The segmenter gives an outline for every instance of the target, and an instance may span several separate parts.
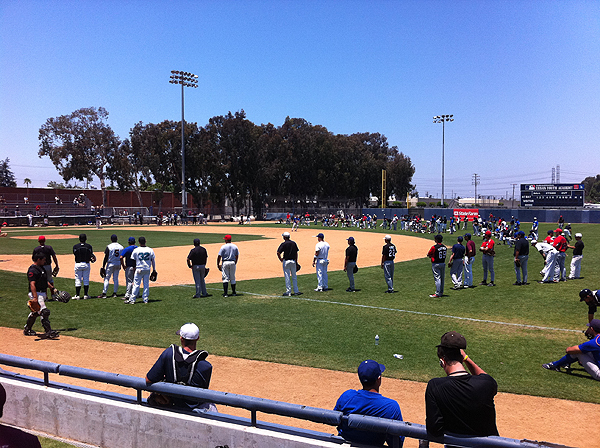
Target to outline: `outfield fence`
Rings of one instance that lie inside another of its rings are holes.
[[[8,355],[0,353],[0,365],[8,366],[43,372],[43,379],[30,377],[0,369],[0,379],[5,378],[30,383],[38,383],[46,388],[64,388],[65,385],[50,380],[50,374],[87,380],[130,388],[136,390],[136,397],[130,400],[145,409],[149,408],[142,396],[142,391],[155,392],[196,401],[211,402],[216,404],[246,409],[250,412],[250,426],[280,430],[287,427],[259,422],[256,417],[259,412],[310,421],[338,427],[343,421],[351,428],[388,434],[394,437],[393,447],[400,447],[400,437],[420,439],[420,447],[428,441],[463,447],[515,448],[554,447],[564,446],[545,442],[512,439],[494,436],[486,437],[471,437],[447,435],[440,437],[430,436],[423,425],[360,415],[352,415],[344,416],[341,412],[249,396],[196,388],[164,382],[146,385],[145,379],[136,377]],[[295,436],[302,435],[307,439],[319,440],[340,445],[344,443],[342,439],[334,435],[295,428]],[[111,397],[115,400],[123,401],[122,395],[96,391],[106,397]],[[207,417],[227,416],[226,414],[206,412],[200,415]],[[322,446],[315,443],[306,442],[303,446]],[[79,440],[81,442],[94,443],[88,440]],[[20,422],[29,421],[21,418]]]

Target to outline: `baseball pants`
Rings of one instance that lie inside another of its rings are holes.
[[[296,260],[284,260],[282,264],[285,279],[286,291],[287,295],[292,293],[292,285],[293,287],[293,291],[296,295],[299,292],[297,284],[296,264]]]
[[[128,299],[132,297],[133,286],[133,282],[135,273],[135,267],[131,267],[127,266],[125,270],[126,290],[125,299]]]
[[[386,283],[388,287],[388,291],[393,291],[393,279],[394,275],[395,265],[393,260],[388,260],[384,262],[383,266],[384,276]]]
[[[528,260],[528,255],[521,255],[523,256],[518,256],[518,258],[520,262],[520,268],[515,265],[516,281],[520,283],[527,283],[528,277],[528,272],[527,268]],[[522,273],[522,281],[521,278],[521,271]]]
[[[222,282],[227,283],[236,284],[235,274],[236,272],[236,263],[233,261],[223,261],[222,266]]]
[[[135,301],[137,298],[143,281],[143,289],[142,298],[145,304],[148,302],[149,294],[149,282],[150,270],[144,269],[136,269],[134,276],[132,294],[130,300]]]
[[[323,259],[318,259],[316,262],[316,269],[318,284],[318,288],[316,289],[327,290],[328,288],[328,275],[327,271],[329,260]]]
[[[543,280],[541,280],[545,282],[554,280],[558,280],[560,274],[558,271],[557,259],[558,251],[549,251],[546,256],[546,262],[545,266],[542,271],[544,275]]]
[[[104,279],[103,294],[107,293],[110,280],[111,276],[113,277],[114,293],[118,292],[119,283],[118,279],[121,267],[120,265],[107,265],[106,269],[106,273]]]
[[[475,257],[464,257],[463,261],[464,263],[464,285],[467,286],[472,286],[473,284],[473,271],[472,269]]]
[[[570,268],[570,272],[569,279],[573,279],[580,278],[581,264],[581,263],[583,256],[581,255],[574,255],[572,258]]]
[[[192,265],[192,271],[196,290],[195,297],[205,296],[208,295],[206,288],[205,279],[205,265]]]
[[[464,263],[462,259],[458,260],[453,260],[453,262],[450,271],[451,275],[451,279],[454,285],[454,286],[458,288],[462,286],[463,274]]]
[[[47,294],[42,292],[38,292],[38,302],[40,306],[40,310],[36,312],[31,311],[28,316],[25,327],[26,329],[31,330],[38,316],[40,316],[42,325],[45,331],[48,332],[51,330],[51,327],[49,319],[50,311],[46,308],[45,302],[47,298]],[[29,299],[33,299],[33,295],[30,291],[28,294]]]
[[[89,285],[90,267],[90,263],[79,262],[75,264],[74,273],[75,271],[75,286],[78,287],[85,286]]]
[[[556,256],[556,263],[558,267],[559,274],[559,278],[562,282],[562,280],[566,280],[566,266],[565,268],[566,253],[564,252],[559,252]]]
[[[490,281],[493,283],[495,280],[494,261],[494,257],[490,255],[485,254],[482,256],[483,276],[483,281],[487,283],[488,274],[488,270],[490,274]]]
[[[349,282],[349,289],[353,290],[355,289],[354,272],[353,272],[355,265],[356,267],[356,262],[348,262],[346,266],[346,271]]]
[[[553,363],[555,366],[562,367],[572,364],[574,362],[579,361],[586,371],[591,375],[593,379],[600,381],[600,366],[596,362],[593,355],[590,353],[579,353],[581,354],[571,355],[568,354]]]
[[[434,278],[436,289],[436,295],[442,296],[444,291],[445,273],[445,263],[432,263],[432,270]]]

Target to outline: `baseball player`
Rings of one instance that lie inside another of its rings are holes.
[[[120,254],[123,249],[123,246],[117,242],[117,235],[113,234],[111,237],[111,242],[105,249],[104,254],[103,265],[101,271],[101,277],[103,273],[104,282],[102,294],[97,297],[100,298],[107,298],[107,294],[110,278],[113,277],[114,292],[113,292],[112,297],[117,297],[117,294],[119,285],[118,278],[121,267],[120,260]]]
[[[277,250],[277,256],[282,265],[285,279],[286,291],[282,296],[292,296],[292,283],[293,285],[293,295],[300,295],[297,284],[297,259],[299,250],[297,244],[290,239],[290,233],[286,231],[282,235],[284,242],[280,244]],[[296,217],[294,217],[294,223],[296,223]]]
[[[482,258],[483,274],[483,280],[479,285],[495,286],[494,279],[495,281],[494,260],[495,253],[494,246],[494,241],[491,237],[491,231],[487,230],[484,235],[484,238],[481,245],[479,249],[483,254]],[[490,284],[487,283],[488,269],[490,273]]]
[[[79,234],[79,243],[73,246],[73,253],[75,257],[75,280],[76,294],[73,298],[75,301],[80,299],[81,286],[83,285],[84,289],[84,294],[83,299],[89,299],[89,286],[90,264],[96,261],[92,246],[87,243],[87,234]]]
[[[225,244],[221,246],[217,258],[217,268],[222,272],[223,290],[223,297],[228,297],[228,288],[230,282],[231,284],[232,296],[236,296],[236,281],[235,276],[237,263],[239,259],[239,250],[237,246],[231,242],[232,240],[231,235],[225,235],[224,240],[225,240]]]
[[[50,284],[54,284],[53,280],[53,276],[56,276],[58,274],[59,270],[58,262],[56,254],[54,250],[51,246],[45,244],[46,239],[45,236],[39,236],[38,241],[40,245],[33,249],[32,260],[36,253],[41,253],[45,255],[46,259],[46,264],[44,267],[47,273],[47,278]],[[53,272],[51,262],[54,261],[55,267]]]
[[[132,255],[133,252],[137,247],[135,243],[136,241],[134,237],[129,237],[128,242],[128,247],[124,248],[121,252],[119,257],[121,266],[125,273],[126,287],[126,292],[123,300],[128,301],[131,297],[133,287],[133,283],[136,265],[135,260],[133,260]]]
[[[207,273],[206,263],[208,258],[208,254],[205,248],[200,245],[200,240],[197,238],[193,240],[194,248],[190,250],[186,261],[188,266],[192,271],[195,284],[195,294],[192,298],[199,298],[208,297],[205,280]]]
[[[34,262],[29,268],[27,274],[29,286],[29,290],[28,294],[30,302],[28,302],[31,311],[28,316],[24,330],[24,336],[34,336],[38,334],[32,328],[38,316],[40,316],[42,325],[45,331],[45,337],[52,339],[58,337],[58,332],[52,330],[49,319],[50,311],[45,304],[47,297],[47,289],[50,288],[51,292],[55,292],[54,286],[48,281],[47,272],[44,267],[46,260],[44,253],[38,252],[33,256]]]
[[[453,245],[451,250],[452,252],[450,259],[448,263],[449,267],[450,267],[451,279],[454,285],[452,289],[458,290],[462,288],[463,273],[464,263],[463,259],[465,255],[466,250],[462,243],[463,239],[463,236],[457,236],[457,243]]]
[[[530,232],[530,236],[531,234],[534,240],[535,239],[537,240],[539,236],[538,230],[539,226],[539,223],[536,216],[533,219],[532,228]]]
[[[346,249],[345,254],[344,267],[343,269],[347,274],[349,281],[349,288],[347,288],[346,292],[355,292],[354,270],[356,265],[358,250],[353,237],[349,237],[347,240],[348,242],[348,246]]]
[[[566,348],[566,355],[556,361],[542,365],[543,369],[559,371],[562,366],[569,372],[571,364],[578,361],[591,376],[594,379],[600,381],[600,319],[592,319],[588,324],[585,333],[590,340],[581,344]]]
[[[436,244],[431,247],[427,255],[432,260],[432,270],[436,287],[436,292],[430,295],[431,298],[438,298],[443,296],[445,276],[445,263],[447,252],[447,247],[442,244],[443,238],[442,234],[437,234],[434,238]]]
[[[393,282],[395,263],[394,265],[395,256],[397,252],[396,246],[392,244],[390,235],[386,235],[384,238],[385,244],[382,249],[382,253],[381,266],[384,272],[384,276],[388,289],[384,293],[394,293]]]
[[[580,275],[581,270],[582,252],[584,248],[584,244],[582,240],[582,233],[576,233],[575,238],[576,242],[575,242],[574,246],[569,246],[569,248],[573,249],[573,254],[570,266],[570,273],[568,279],[578,279],[582,278]]]
[[[590,323],[594,319],[594,315],[597,310],[597,307],[600,302],[600,290],[593,291],[589,289],[584,289],[579,292],[580,302],[585,302],[588,306],[588,318]]]
[[[528,272],[527,268],[529,252],[529,244],[525,238],[525,233],[522,231],[518,231],[515,235],[518,239],[515,244],[514,251],[514,262],[516,278],[516,282],[512,284],[518,286],[523,285],[528,285]],[[522,282],[521,279],[521,271],[522,273]]]
[[[545,266],[540,273],[543,277],[543,279],[537,283],[552,283],[558,280],[558,273],[555,261],[558,251],[553,247],[551,243],[543,242],[537,242],[536,240],[532,240],[531,243],[535,248],[541,254],[545,261]]]
[[[132,259],[135,261],[136,267],[134,276],[132,292],[129,299],[123,303],[128,304],[135,304],[142,283],[143,281],[143,289],[142,298],[144,303],[147,304],[149,299],[149,285],[151,270],[151,268],[153,273],[156,272],[155,263],[155,255],[153,250],[146,246],[146,241],[145,237],[138,237],[139,247],[133,250],[132,255]]]
[[[466,241],[465,250],[466,248],[466,253],[464,259],[464,265],[465,273],[464,286],[468,288],[472,288],[476,286],[473,285],[473,265],[476,253],[476,246],[472,239],[472,235],[469,233],[467,233],[463,236]]]
[[[316,237],[319,239],[315,247],[315,254],[313,260],[312,266],[317,268],[316,269],[318,284],[314,291],[320,292],[328,290],[328,275],[327,270],[329,262],[328,256],[330,245],[324,241],[324,233],[319,233]]]
[[[558,228],[554,231],[556,235],[552,244],[557,249],[558,253],[556,256],[556,264],[558,265],[559,275],[559,281],[566,281],[566,269],[565,267],[566,251],[568,248],[568,243],[566,239],[562,234],[562,229]]]

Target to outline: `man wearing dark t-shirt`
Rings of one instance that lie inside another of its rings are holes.
[[[570,266],[570,273],[568,279],[578,279],[583,278],[580,276],[581,270],[581,262],[583,257],[582,252],[584,248],[584,244],[582,240],[582,233],[576,233],[575,238],[576,242],[575,242],[574,246],[567,246],[572,249],[573,249],[572,258]]]
[[[529,241],[525,238],[525,234],[523,231],[519,231],[515,234],[518,238],[515,244],[514,251],[514,264],[516,276],[516,282],[512,285],[528,285],[528,274],[527,267],[529,251]],[[522,280],[521,277],[521,271],[522,273]]]
[[[58,260],[56,254],[54,250],[51,246],[45,244],[46,239],[45,236],[39,236],[38,241],[40,245],[33,249],[32,260],[36,253],[42,253],[46,258],[46,264],[43,266],[47,273],[47,278],[49,282],[53,284],[53,280],[52,275],[53,273],[51,265],[52,261],[54,261],[55,267],[55,275],[58,274],[59,269]]]
[[[444,291],[445,269],[445,263],[447,252],[447,247],[442,244],[443,238],[442,234],[437,234],[434,238],[436,244],[431,247],[427,255],[432,260],[432,270],[436,287],[436,292],[430,295],[431,298],[437,298],[442,297]]]
[[[207,297],[208,295],[205,282],[206,270],[206,264],[208,256],[206,249],[200,245],[200,240],[197,238],[193,240],[194,247],[187,256],[187,264],[190,269],[192,269],[196,291],[193,298]]]
[[[352,236],[347,239],[348,243],[348,246],[345,251],[344,270],[347,274],[349,281],[349,287],[345,292],[355,292],[354,271],[356,265],[358,249]]]
[[[441,436],[446,433],[461,434],[472,436],[485,436],[498,435],[495,412],[494,397],[497,392],[497,382],[484,371],[472,360],[465,354],[466,340],[462,335],[456,332],[448,332],[442,336],[440,345],[437,346],[437,353],[440,363],[447,376],[430,380],[427,386],[425,395],[426,407],[426,424],[427,432],[435,436]],[[470,370],[470,374],[466,371],[464,364]]]

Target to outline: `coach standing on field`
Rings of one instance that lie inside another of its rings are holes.
[[[297,282],[297,259],[299,250],[297,244],[290,239],[290,233],[286,231],[282,235],[284,242],[279,245],[277,252],[277,256],[282,265],[285,279],[286,291],[283,296],[292,296],[292,283],[295,296],[301,294],[298,289]]]
[[[59,271],[58,259],[54,250],[51,246],[45,244],[46,240],[45,236],[39,236],[38,241],[40,245],[33,249],[32,260],[36,253],[41,252],[46,258],[46,264],[43,266],[47,273],[47,278],[49,283],[54,284],[52,277],[57,275]],[[54,261],[55,267],[53,271],[52,269],[51,262]]]
[[[73,246],[73,253],[75,257],[75,277],[76,295],[72,298],[79,301],[80,297],[81,287],[83,283],[84,291],[83,299],[89,299],[89,286],[90,264],[96,261],[92,246],[86,242],[87,238],[87,234],[79,234],[79,243]]]
[[[345,251],[344,270],[347,274],[349,281],[349,287],[345,292],[355,292],[354,271],[356,267],[358,249],[355,244],[355,241],[353,237],[349,237],[347,240],[348,242],[348,246]]]
[[[194,297],[192,298],[207,297],[208,295],[205,282],[206,270],[206,264],[208,257],[206,249],[200,245],[200,240],[197,238],[193,240],[194,247],[190,252],[187,258],[187,265],[192,270],[196,291]]]
[[[228,297],[228,289],[229,283],[231,283],[232,295],[236,297],[236,278],[235,280],[236,267],[239,257],[239,250],[237,246],[231,242],[232,240],[231,235],[226,235],[223,239],[225,240],[225,244],[220,248],[217,259],[217,268],[222,272],[223,290],[223,297]]]

